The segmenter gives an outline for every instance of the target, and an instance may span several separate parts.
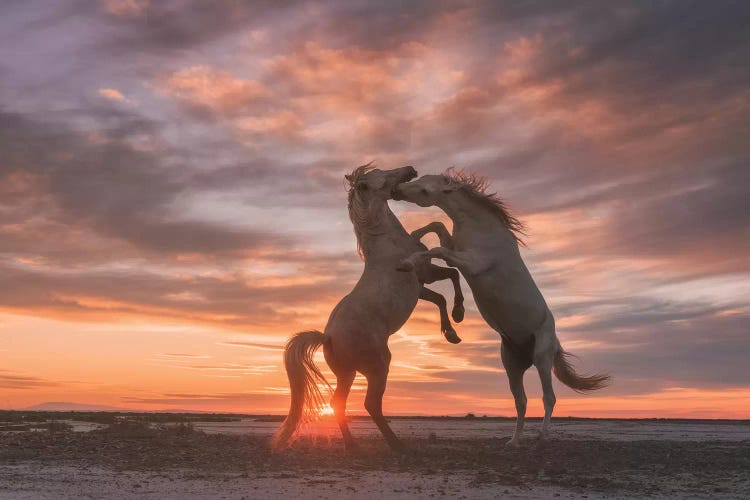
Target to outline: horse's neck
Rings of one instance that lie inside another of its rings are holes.
[[[409,236],[396,216],[392,212],[386,202],[385,204],[372,213],[373,218],[366,231],[363,231],[361,243],[362,251],[365,257],[366,261],[375,258],[379,255],[388,255],[392,254],[400,248],[400,243]]]
[[[500,232],[513,236],[510,231],[490,208],[472,196],[461,191],[444,194],[442,199],[438,201],[437,206],[443,210],[453,221],[453,235],[459,245],[464,240],[470,247],[476,237],[484,239],[486,235]]]

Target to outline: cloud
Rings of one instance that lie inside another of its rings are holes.
[[[119,102],[130,102],[119,90],[112,88],[101,88],[97,91],[100,96],[106,99]]]
[[[174,214],[169,214],[169,204],[190,189],[184,176],[178,169],[169,166],[164,154],[140,150],[126,141],[135,135],[152,131],[152,125],[130,115],[119,115],[113,111],[109,118],[116,128],[102,131],[104,139],[93,142],[61,125],[35,122],[17,114],[7,113],[0,115],[0,126],[9,132],[0,140],[0,149],[8,160],[0,168],[0,175],[12,181],[14,194],[28,199],[24,202],[32,209],[37,197],[46,202],[46,214],[51,221],[88,227],[99,233],[122,240],[146,252],[164,253],[241,252],[290,242],[285,236],[260,231],[235,229],[193,220],[181,220]],[[38,221],[40,214],[18,213],[19,222]]]
[[[279,344],[273,344],[256,342],[236,341],[232,341],[228,342],[222,342],[221,345],[239,347],[262,350],[275,351],[283,351],[284,346]]]
[[[193,105],[206,107],[210,110],[225,113],[241,113],[247,108],[269,93],[258,81],[237,79],[227,71],[205,66],[193,66],[175,72],[168,76],[160,87],[163,91]]]
[[[276,284],[271,277],[233,275],[213,276],[170,275],[139,272],[133,269],[117,271],[93,271],[81,270],[72,272],[28,269],[7,266],[0,268],[0,275],[6,285],[0,293],[0,307],[7,310],[28,311],[38,315],[68,316],[73,320],[100,320],[143,316],[211,324],[240,329],[251,325],[290,329],[295,323],[298,328],[309,327],[311,323],[317,325],[323,312],[316,307],[320,304],[334,301],[343,294],[342,285],[328,278],[298,282]]]
[[[108,14],[115,16],[129,17],[142,15],[148,11],[150,4],[150,0],[104,0],[103,3],[104,8]]]
[[[188,359],[202,359],[209,358],[212,356],[194,354],[176,353],[162,353],[157,356],[169,358],[183,359],[181,358]]]
[[[187,405],[191,408],[202,407],[215,408],[219,405],[228,405],[232,408],[238,408],[248,412],[256,412],[260,408],[272,408],[277,405],[282,407],[284,396],[274,393],[262,393],[247,392],[243,393],[168,393],[151,397],[123,397],[121,402],[137,405],[168,405],[173,407],[177,405]]]
[[[273,13],[273,2],[254,2],[250,4],[237,3],[230,0],[221,0],[209,8],[200,0],[154,2],[138,0],[113,0],[105,2],[102,12],[110,28],[110,38],[103,48],[111,53],[122,53],[136,51],[171,51],[187,49],[241,29],[248,24],[262,21],[265,13]]]
[[[28,375],[24,375],[9,371],[10,370],[0,370],[0,388],[4,389],[25,390],[31,390],[40,388],[53,387],[59,385],[58,383],[34,376]]]

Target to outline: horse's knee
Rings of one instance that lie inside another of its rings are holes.
[[[556,397],[554,393],[555,392],[550,391],[543,394],[543,401],[545,408],[553,409],[556,403]]]
[[[382,414],[382,402],[379,398],[371,397],[366,397],[364,404],[366,411],[372,416],[377,416]]]
[[[515,405],[516,409],[519,414],[524,414],[526,410],[527,406],[527,398],[525,394],[515,398]]]
[[[440,295],[435,297],[435,303],[438,307],[442,309],[446,307],[447,303],[445,299],[442,295]]]

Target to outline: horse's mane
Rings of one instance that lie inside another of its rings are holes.
[[[371,220],[369,212],[369,207],[357,198],[356,185],[369,171],[375,168],[372,161],[354,169],[351,174],[345,177],[348,183],[348,208],[349,216],[353,226],[357,242],[357,251],[360,257],[364,258],[362,243],[363,234]]]
[[[473,198],[486,206],[503,224],[508,229],[509,229],[518,243],[524,246],[526,245],[519,235],[526,235],[524,223],[514,216],[505,202],[494,192],[488,194],[489,182],[486,178],[470,173],[450,167],[442,174],[450,180],[452,184],[462,190]]]

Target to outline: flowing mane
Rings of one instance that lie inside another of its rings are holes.
[[[357,197],[356,184],[370,171],[375,168],[372,161],[354,169],[351,174],[345,177],[348,183],[348,210],[350,219],[352,223],[357,242],[357,251],[360,257],[364,258],[362,243],[363,234],[371,222],[371,218],[369,212],[369,206]]]
[[[526,226],[510,212],[509,208],[503,200],[495,193],[488,193],[489,181],[485,178],[472,173],[469,173],[450,167],[443,174],[454,185],[468,194],[473,198],[487,206],[493,213],[513,235],[519,244],[526,246],[520,235],[525,235]]]

